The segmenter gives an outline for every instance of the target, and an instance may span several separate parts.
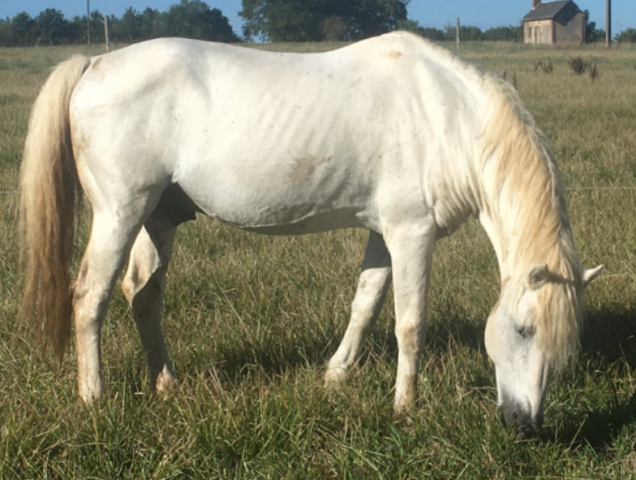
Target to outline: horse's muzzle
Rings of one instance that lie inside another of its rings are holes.
[[[544,418],[542,407],[534,419],[532,415],[526,408],[526,406],[518,403],[505,404],[501,407],[503,423],[507,426],[515,428],[516,430],[515,440],[518,441],[529,439],[537,435],[540,429]]]

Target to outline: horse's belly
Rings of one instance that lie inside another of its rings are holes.
[[[295,235],[322,232],[337,229],[359,227],[368,227],[368,215],[365,209],[352,206],[335,206],[327,207],[319,205],[306,204],[284,205],[270,205],[236,202],[229,206],[221,201],[217,204],[200,206],[195,200],[200,209],[207,215],[229,225],[258,233],[277,235]]]
[[[246,218],[245,213],[239,218],[224,218],[218,215],[213,215],[217,220],[239,228],[257,233],[273,235],[298,235],[328,231],[338,229],[358,227],[367,227],[364,218],[358,218],[358,212],[352,208],[336,210],[320,211],[314,211],[304,214],[299,213],[304,209],[300,208],[296,211],[288,210],[272,216]]]
[[[351,182],[336,182],[323,178],[313,178],[313,182],[286,182],[282,179],[234,178],[225,177],[220,181],[208,185],[200,178],[178,182],[188,195],[203,213],[222,222],[244,229],[260,233],[281,235],[313,233],[337,229],[358,227],[373,228],[371,200],[371,190],[365,185],[356,185]]]

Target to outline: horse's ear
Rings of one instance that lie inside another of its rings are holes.
[[[583,283],[585,288],[602,273],[603,268],[603,264],[598,266],[592,269],[588,269],[584,271],[583,278]]]
[[[533,268],[530,273],[528,279],[528,283],[530,287],[534,290],[538,289],[545,283],[548,278],[549,274],[548,268],[546,264],[542,264]]]

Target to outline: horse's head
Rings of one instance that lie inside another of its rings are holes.
[[[582,315],[585,287],[600,274],[602,266],[584,272],[579,279],[565,279],[551,272],[546,264],[536,266],[519,278],[505,279],[499,300],[490,315],[486,326],[485,343],[488,354],[495,365],[498,396],[498,405],[502,410],[504,422],[517,427],[517,439],[522,439],[537,432],[543,421],[543,403],[548,381],[548,374],[550,367],[560,363],[578,348],[579,340],[579,326]]]

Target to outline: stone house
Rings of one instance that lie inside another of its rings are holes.
[[[585,15],[572,0],[541,3],[541,0],[533,0],[531,11],[523,17],[524,43],[537,44],[581,44],[586,42],[586,27],[587,19]]]

